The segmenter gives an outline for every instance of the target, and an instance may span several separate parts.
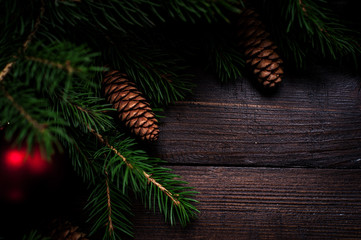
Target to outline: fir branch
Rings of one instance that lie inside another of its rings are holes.
[[[111,62],[117,64],[113,68],[126,73],[137,85],[140,91],[148,97],[148,100],[157,105],[167,105],[173,102],[183,99],[186,95],[192,91],[194,84],[191,82],[192,76],[186,73],[188,66],[182,58],[165,51],[160,47],[155,46],[151,47],[146,47],[145,43],[130,41],[130,45],[127,44],[119,46],[109,51],[109,55],[112,60]]]
[[[153,184],[157,187],[163,192],[173,201],[175,205],[179,206],[180,205],[180,201],[177,199],[175,199],[172,193],[159,183],[157,181],[144,171],[142,171],[143,174],[146,178],[148,182]]]
[[[103,171],[101,171],[102,167],[94,161],[92,157],[92,153],[97,147],[93,140],[88,137],[89,134],[85,134],[79,131],[71,131],[71,136],[74,142],[62,141],[63,146],[68,150],[69,154],[69,158],[71,159],[74,170],[78,175],[82,177],[85,183],[90,183],[95,184],[97,180],[98,173]]]
[[[218,20],[219,17],[222,21],[230,22],[225,11],[231,12],[240,13],[239,6],[243,6],[243,1],[239,0],[206,1],[188,0],[187,1],[181,0],[171,0],[173,1],[168,1],[163,4],[164,11],[167,10],[169,15],[174,18],[178,18],[185,22],[188,21],[195,23],[199,19],[205,19],[209,22],[213,22]]]
[[[94,132],[96,131],[92,129],[90,130],[97,138],[97,139],[107,146],[110,149],[119,157],[120,157],[125,164],[131,169],[135,169],[137,171],[142,173],[147,180],[147,181],[152,183],[156,186],[162,191],[177,205],[179,205],[179,201],[172,196],[172,194],[165,188],[159,183],[157,181],[150,177],[150,175],[146,173],[146,172],[134,167],[118,150],[111,145],[110,145],[108,141],[104,139],[102,135],[101,136],[98,132]]]
[[[95,129],[96,132],[101,130],[104,131],[114,129],[113,124],[109,115],[105,114],[107,112],[116,111],[107,104],[103,104],[103,98],[95,97],[95,92],[82,92],[84,91],[83,87],[77,86],[72,86],[74,87],[65,94],[61,93],[55,95],[56,107],[58,114],[63,116],[71,125],[71,131],[72,138],[76,140],[72,142],[63,142],[63,145],[66,146],[69,151],[74,169],[78,174],[82,176],[85,182],[91,182],[95,183],[97,174],[100,168],[93,160],[91,157],[92,150],[98,148],[95,145],[93,140],[89,140],[85,134],[89,133],[90,129]]]
[[[245,60],[244,60],[238,47],[231,43],[226,44],[218,44],[214,46],[210,53],[211,60],[210,61],[216,72],[218,76],[218,79],[222,82],[226,82],[230,80],[234,80],[242,76],[242,69],[244,69],[245,64]]]
[[[322,0],[317,1],[301,0],[293,0],[288,5],[285,11],[288,24],[286,31],[288,32],[295,31],[295,28],[300,28],[304,30],[302,38],[311,43],[312,48],[316,49],[320,49],[322,56],[326,57],[329,53],[335,60],[338,57],[348,54],[354,55],[361,53],[361,49],[356,37],[353,31],[341,23],[338,19],[334,17],[330,9],[324,6],[326,2]]]
[[[66,93],[65,96],[57,96],[59,114],[63,115],[65,119],[72,123],[73,128],[80,127],[84,133],[94,128],[97,132],[101,130],[104,131],[111,129],[114,129],[113,123],[111,121],[112,117],[105,113],[116,111],[111,105],[103,103],[105,99],[98,97],[94,97],[95,93],[89,92],[81,93],[82,89],[73,89]]]
[[[84,1],[80,3],[74,4],[74,2],[68,1],[60,2],[56,8],[50,8],[56,11],[52,14],[55,20],[61,22],[68,21],[74,26],[77,19],[73,19],[80,14],[78,8],[83,8],[88,15],[79,17],[80,22],[86,20],[88,24],[95,26],[100,29],[107,31],[112,30],[128,33],[132,31],[136,27],[142,28],[154,26],[169,19],[179,19],[186,22],[187,21],[194,23],[198,20],[206,19],[209,23],[220,19],[224,21],[229,21],[226,12],[228,11],[240,13],[239,5],[243,5],[243,1],[239,0],[214,1],[182,0],[161,1],[159,0],[145,0],[123,1],[110,0],[101,2],[93,1]],[[73,13],[70,16],[69,12]]]
[[[89,87],[89,90],[94,89],[98,87],[98,82],[94,81],[93,74],[103,69],[100,67],[94,66],[93,63],[95,59],[99,54],[92,51],[84,45],[76,45],[66,41],[50,43],[45,45],[43,42],[39,41],[33,43],[28,49],[27,53],[23,56],[19,56],[17,66],[13,71],[13,77],[23,79],[24,83],[30,86],[35,86],[37,90],[47,94],[52,97],[60,91],[57,89],[63,89],[62,92],[66,94],[71,89],[74,84],[78,87],[81,83],[85,87]]]
[[[44,132],[47,126],[45,125],[47,124],[40,123],[34,119],[33,118],[30,114],[26,112],[24,108],[17,103],[14,99],[2,85],[1,88],[3,90],[4,94],[5,97],[11,102],[15,109],[17,109],[21,115],[23,115],[26,120],[35,128],[41,133],[45,133]]]
[[[123,161],[124,162],[126,163],[128,167],[133,168],[132,165],[129,164],[124,156],[123,156],[112,146],[103,138],[103,136],[93,129],[92,129],[89,127],[90,132],[103,144],[104,144],[113,151],[114,151],[114,153],[120,157]]]
[[[105,227],[105,232],[102,239],[114,239],[112,240],[120,239],[119,233],[122,232],[126,234],[131,237],[133,237],[132,227],[132,223],[129,221],[128,217],[132,215],[130,206],[131,204],[127,196],[123,194],[113,185],[107,180],[107,175],[102,175],[94,187],[88,199],[88,204],[84,207],[90,211],[89,216],[88,222],[92,222],[93,227],[89,235],[92,235],[100,229]]]
[[[135,142],[129,138],[121,140],[120,137],[112,138],[112,144],[106,140],[100,135],[97,136],[110,144],[98,150],[94,155],[94,159],[98,162],[103,162],[103,168],[107,169],[111,181],[117,184],[117,188],[122,188],[125,194],[129,188],[133,190],[136,195],[141,198],[145,205],[150,207],[155,210],[157,205],[160,212],[164,214],[166,221],[170,221],[172,225],[179,221],[182,226],[185,226],[191,219],[195,217],[198,210],[193,206],[192,202],[197,202],[191,198],[196,194],[191,187],[183,186],[188,183],[178,180],[179,176],[172,174],[170,169],[159,166],[163,161],[157,158],[148,157],[143,151],[131,149],[135,146]],[[118,150],[115,153],[114,149]]]
[[[38,57],[30,56],[25,56],[25,59],[28,60],[41,63],[45,65],[48,65],[52,67],[67,71],[70,75],[74,73],[76,71],[81,71],[78,69],[74,69],[71,65],[70,61],[68,60],[65,61],[65,64],[60,64],[62,63],[58,62],[51,61],[47,59],[43,59]]]
[[[35,141],[39,144],[42,151],[46,153],[47,158],[49,159],[56,149],[62,152],[62,147],[59,141],[61,139],[70,143],[73,141],[66,131],[67,122],[55,113],[51,107],[48,101],[43,98],[38,97],[32,89],[23,89],[26,87],[23,84],[16,82],[7,83],[0,87],[4,97],[0,97],[0,119],[6,122],[10,122],[5,133],[6,139],[11,139],[15,136],[16,143],[20,144],[26,141],[29,153],[31,151]]]
[[[35,42],[23,57],[24,60],[31,62],[40,63],[39,66],[43,65],[62,70],[66,71],[70,75],[75,74],[80,77],[85,78],[89,77],[86,74],[93,71],[101,71],[104,69],[101,67],[97,67],[93,65],[95,58],[101,54],[98,52],[92,52],[92,50],[84,44],[78,45],[64,40],[62,41],[49,43],[45,43],[41,41]]]
[[[302,68],[312,59],[316,57],[321,57],[334,60],[339,60],[351,57],[357,67],[357,57],[361,52],[361,48],[358,42],[360,38],[359,32],[353,30],[346,25],[339,19],[335,15],[328,6],[326,0],[282,0],[278,1],[257,0],[248,3],[256,8],[265,23],[269,22],[273,23],[266,26],[272,37],[279,47],[279,52],[288,68]]]
[[[19,49],[19,52],[25,52],[27,49],[30,43],[34,37],[38,29],[41,22],[41,18],[43,17],[45,11],[45,7],[44,0],[41,0],[40,14],[39,15],[34,25],[33,29],[27,37],[26,41],[23,44],[21,49]],[[3,81],[6,76],[7,75],[8,75],[11,70],[11,69],[16,62],[17,61],[12,61],[8,63],[0,73],[0,83]],[[16,58],[16,56],[13,57]]]
[[[148,183],[152,183],[153,184],[157,187],[169,197],[175,205],[179,205],[180,204],[179,200],[178,200],[174,197],[172,193],[159,183],[147,173],[144,171],[138,168],[136,168],[119,152],[116,148],[109,144],[109,143],[105,138],[104,140],[103,136],[94,130],[92,129],[89,130],[96,136],[98,140],[104,144],[110,149],[119,157],[120,157],[125,164],[131,169],[133,169],[138,172],[142,174],[147,180]]]
[[[78,172],[78,174],[82,176],[85,182],[91,182],[95,183],[98,170],[101,168],[93,161],[91,151],[97,147],[92,140],[87,139],[87,135],[83,135],[94,128],[96,132],[100,130],[108,130],[115,129],[109,115],[104,114],[104,112],[114,111],[114,108],[109,108],[109,104],[98,104],[104,99],[91,96],[95,95],[91,93],[83,93],[75,91],[75,92],[69,92],[64,96],[57,96],[58,106],[58,113],[63,115],[66,120],[72,123],[72,138],[76,140],[71,143],[66,142],[62,143],[68,148],[71,157],[74,170]],[[78,126],[82,131],[77,131]]]
[[[183,227],[193,219],[199,211],[196,208],[193,204],[197,202],[196,200],[192,199],[197,192],[193,191],[191,187],[185,186],[189,183],[179,180],[179,176],[171,173],[171,169],[170,169],[157,165],[161,163],[158,159],[148,159],[149,168],[147,170],[152,177],[154,179],[159,182],[175,196],[179,204],[177,205],[170,201],[168,196],[153,184],[148,183],[146,189],[138,193],[141,197],[145,205],[155,210],[157,205],[160,212],[164,214],[165,220],[170,222],[172,226],[178,221]]]

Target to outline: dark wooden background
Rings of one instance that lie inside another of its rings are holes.
[[[361,239],[361,106],[360,77],[338,71],[331,67],[317,67],[306,72],[286,76],[284,82],[278,90],[272,93],[262,93],[247,79],[240,79],[234,83],[220,84],[214,76],[200,72],[196,73],[197,85],[193,96],[185,101],[178,102],[167,110],[160,126],[161,132],[158,143],[151,147],[154,154],[168,161],[170,167],[199,191],[197,206],[201,212],[196,219],[186,228],[172,227],[164,222],[161,215],[145,210],[140,206],[135,207],[135,225],[136,239],[309,239]]]

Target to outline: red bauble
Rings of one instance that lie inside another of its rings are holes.
[[[10,150],[5,153],[3,157],[4,158],[5,166],[11,169],[18,169],[22,167],[24,165],[25,155],[24,151],[15,149],[14,150]]]
[[[0,200],[6,200],[14,203],[21,202],[28,200],[28,197],[34,192],[43,190],[45,192],[49,190],[45,188],[51,188],[54,183],[58,182],[57,177],[61,177],[62,167],[59,163],[57,156],[53,156],[52,159],[48,159],[42,154],[39,146],[35,146],[29,154],[25,144],[19,148],[1,139],[0,141],[1,145],[0,150]]]
[[[68,157],[64,154],[57,152],[51,156],[51,159],[46,159],[41,153],[39,145],[34,145],[28,154],[26,143],[18,147],[14,144],[16,136],[10,141],[6,141],[3,135],[7,128],[5,127],[2,131],[0,128],[0,228],[0,235],[13,239],[20,239],[24,229],[38,229],[52,219],[57,218],[63,214],[67,208],[62,206],[68,199],[69,190],[75,184],[72,177],[73,170]],[[78,192],[78,189],[72,192]]]
[[[27,154],[27,149],[24,147],[19,149],[15,148],[10,148],[5,150],[1,157],[4,162],[4,166],[5,170],[12,171],[24,170],[35,175],[39,175],[44,174],[51,169],[51,164],[41,153],[39,147],[34,148],[32,154]]]

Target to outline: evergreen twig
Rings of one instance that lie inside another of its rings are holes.
[[[28,36],[25,42],[23,43],[22,48],[22,52],[25,52],[27,49],[30,43],[34,37],[38,29],[41,22],[41,18],[43,17],[45,10],[45,5],[44,0],[41,0],[40,14],[39,14],[38,18],[37,18],[32,31],[31,32]],[[6,76],[11,70],[16,61],[12,61],[8,63],[0,73],[0,84]],[[20,48],[19,51],[20,53]]]
[[[46,124],[39,123],[39,122],[34,119],[33,118],[30,114],[26,112],[24,108],[17,103],[14,99],[6,90],[2,85],[1,87],[2,89],[6,98],[12,103],[15,108],[19,111],[21,115],[23,115],[26,120],[35,128],[41,133],[43,133],[44,132],[46,128]]]
[[[45,124],[41,124],[31,117],[31,115],[27,113],[23,107],[18,104],[5,88],[4,85],[1,85],[1,89],[3,90],[5,96],[13,105],[20,113],[22,115],[37,129],[42,133],[45,130],[46,126]],[[26,40],[23,44],[21,49],[24,53],[26,51],[30,43],[34,37],[39,27],[40,23],[45,11],[45,7],[44,0],[41,0],[40,14],[39,15],[30,34],[28,35]],[[0,73],[0,84],[4,79],[10,72],[13,66],[16,62],[17,61],[10,61],[4,68]],[[18,58],[15,55],[14,58]]]
[[[157,181],[144,171],[138,169],[133,166],[118,150],[111,145],[109,143],[106,139],[103,138],[103,136],[94,130],[92,129],[90,129],[90,133],[91,132],[96,136],[98,140],[104,144],[113,151],[116,155],[120,157],[125,164],[131,169],[134,169],[139,172],[146,178],[148,182],[153,184],[157,187],[169,197],[175,205],[179,205],[180,203],[173,195],[172,193],[159,183]]]
[[[81,71],[78,69],[74,69],[71,64],[69,60],[66,60],[65,64],[62,64],[58,62],[51,61],[47,59],[43,59],[38,57],[30,56],[25,56],[25,59],[28,60],[41,63],[45,65],[48,65],[52,67],[58,68],[58,69],[67,71],[70,76],[73,72],[77,71]]]
[[[311,43],[312,48],[321,50],[321,55],[325,57],[329,54],[334,60],[339,56],[349,54],[353,55],[361,53],[361,48],[357,41],[355,33],[347,27],[338,19],[334,15],[330,9],[325,6],[326,1],[322,0],[317,1],[301,0],[293,0],[288,4],[285,16],[288,23],[286,31],[289,33],[294,31],[299,28],[307,32],[301,38]]]
[[[115,186],[108,181],[107,175],[103,173],[98,180],[94,187],[92,186],[93,189],[88,199],[88,202],[85,208],[91,211],[89,212],[90,218],[87,220],[93,222],[93,226],[91,231],[89,235],[92,235],[100,229],[105,227],[105,231],[102,239],[111,239],[113,240],[120,239],[120,233],[122,232],[132,237],[133,235],[132,229],[132,225],[128,218],[128,215],[132,215],[130,210],[130,204],[129,200],[126,195],[121,193]]]

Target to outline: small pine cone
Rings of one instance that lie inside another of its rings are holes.
[[[62,222],[54,221],[53,224],[56,225],[55,227],[51,232],[51,239],[54,240],[88,240],[88,238],[86,238],[86,234],[78,231],[79,227],[75,226],[74,226],[69,222],[67,221],[63,223]]]
[[[158,122],[149,104],[135,86],[135,84],[128,80],[127,75],[121,73],[118,71],[114,70],[106,73],[103,82],[104,91],[107,99],[119,113],[119,117],[131,131],[133,133],[138,136],[143,140],[154,141],[158,139],[159,131],[157,123]]]
[[[253,10],[249,9],[245,9],[242,13],[238,25],[239,29],[238,34],[239,40],[239,45],[243,48],[246,58],[246,62],[250,65],[253,72],[256,76],[258,81],[265,87],[273,87],[282,81],[283,69],[281,65],[283,62],[279,55],[274,50],[278,47],[268,38],[270,34],[266,31],[264,26],[258,18],[259,15]]]

